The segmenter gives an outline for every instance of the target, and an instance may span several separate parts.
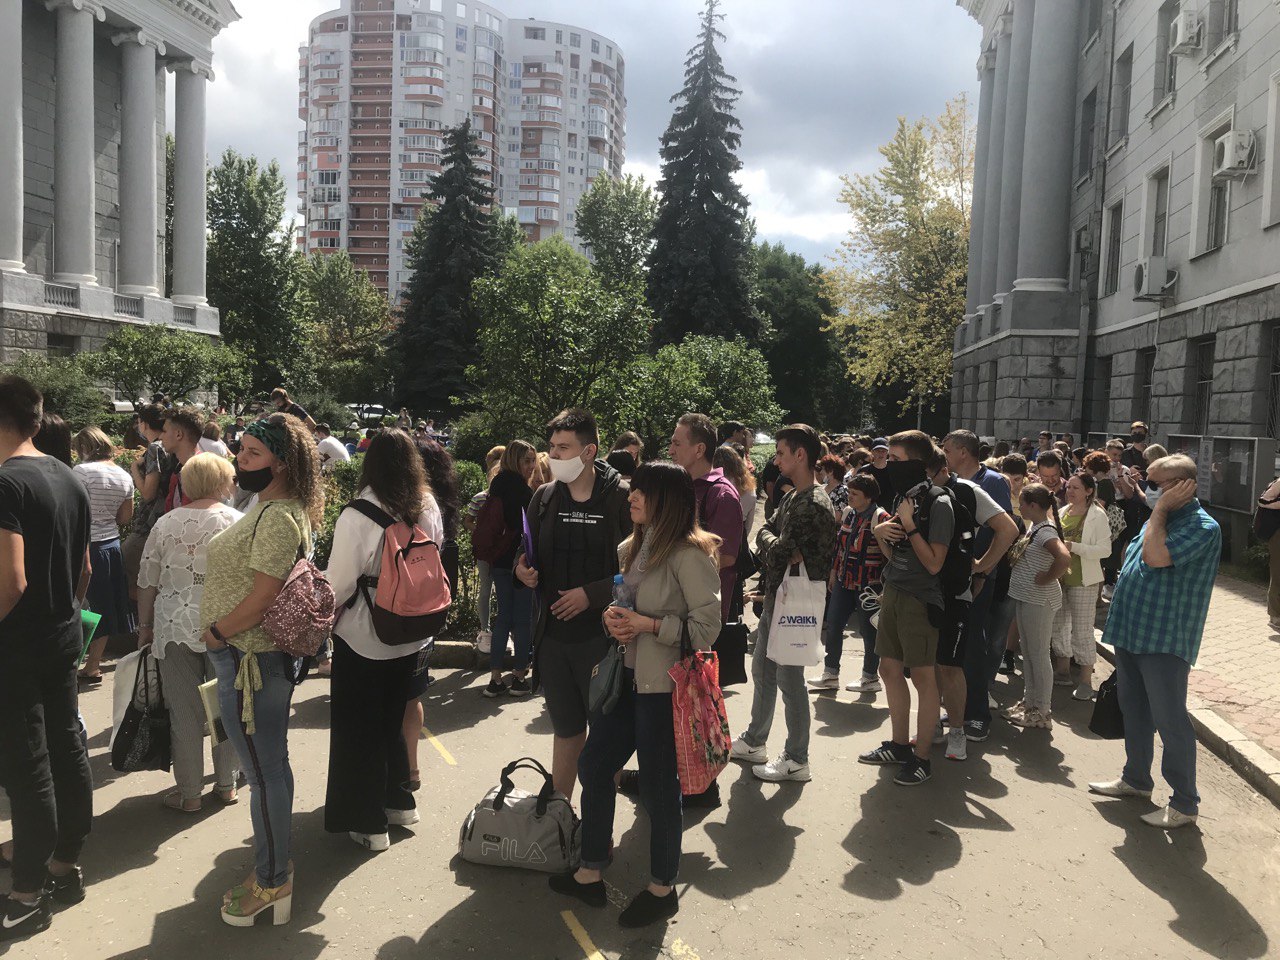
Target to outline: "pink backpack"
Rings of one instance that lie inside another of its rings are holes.
[[[396,519],[368,500],[358,499],[346,504],[384,529],[380,571],[377,577],[361,576],[357,583],[357,592],[345,604],[351,608],[361,594],[370,609],[375,633],[380,641],[392,647],[419,643],[442,632],[452,600],[449,582],[442,565],[439,547],[421,528]]]

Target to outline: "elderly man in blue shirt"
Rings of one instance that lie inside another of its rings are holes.
[[[1173,791],[1167,807],[1142,816],[1143,822],[1169,830],[1193,824],[1197,820],[1199,799],[1195,782],[1195,736],[1186,705],[1189,672],[1197,657],[1221,551],[1221,530],[1196,499],[1196,463],[1187,456],[1175,455],[1158,459],[1148,467],[1148,483],[1161,492],[1149,520],[1128,547],[1115,590],[1103,639],[1116,648],[1117,689],[1125,727],[1126,764],[1119,780],[1088,784],[1092,792],[1111,797],[1150,797],[1154,786],[1151,774],[1155,735],[1158,731],[1164,747],[1161,772]]]

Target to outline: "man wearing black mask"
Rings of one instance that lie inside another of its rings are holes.
[[[1131,424],[1130,444],[1126,447],[1121,456],[1122,465],[1135,469],[1145,471],[1146,465],[1144,453],[1149,441],[1149,429],[1147,423],[1140,421],[1136,421]]]
[[[871,461],[860,468],[858,472],[867,474],[875,478],[880,487],[880,493],[876,501],[878,506],[886,510],[892,511],[896,496],[888,475],[889,446],[887,438],[876,438],[872,441],[871,452]]]

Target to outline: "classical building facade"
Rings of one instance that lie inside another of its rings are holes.
[[[520,221],[531,241],[562,233],[575,243],[576,204],[599,172],[620,176],[625,156],[625,62],[613,40],[574,25],[509,18],[494,7],[469,0],[344,0],[339,8],[315,18],[300,52],[298,189],[302,222],[298,245],[307,254],[343,249],[395,303],[408,277],[403,250],[441,165],[443,131],[469,118],[484,152],[478,165],[494,186],[496,200]]]
[[[1191,450],[1201,437],[1273,438],[1280,434],[1280,132],[1280,2],[1260,0],[958,0],[985,28],[978,68],[981,85],[966,319],[954,343],[953,421],[988,435],[1014,439],[1044,429],[1100,438],[1127,434],[1130,420],[1149,421],[1155,438]]]
[[[239,17],[229,0],[0,0],[0,362],[11,362],[22,352],[70,353],[94,349],[122,323],[161,323],[217,334],[218,315],[205,298],[206,202],[205,85],[212,79],[212,38]],[[165,109],[167,74],[175,75],[175,146],[173,291],[164,291]]]

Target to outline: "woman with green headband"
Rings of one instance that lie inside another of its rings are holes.
[[[312,532],[321,524],[323,492],[317,446],[302,422],[292,415],[276,414],[245,428],[236,462],[236,481],[243,490],[258,494],[258,503],[239,521],[209,541],[201,619],[208,627],[203,637],[216,671],[222,720],[250,782],[256,863],[252,875],[223,898],[222,917],[231,926],[251,926],[257,913],[270,907],[274,924],[287,923],[291,911],[292,869],[289,857],[293,783],[287,748],[288,719],[297,661],[276,648],[259,626],[297,560],[312,548]]]

